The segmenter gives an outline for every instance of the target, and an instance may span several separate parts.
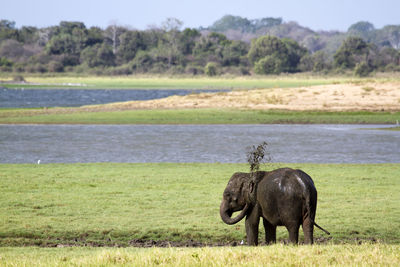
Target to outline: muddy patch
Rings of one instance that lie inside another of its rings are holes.
[[[88,242],[66,243],[44,243],[35,246],[42,247],[56,247],[60,248],[67,247],[126,247],[149,248],[155,247],[162,248],[175,247],[182,248],[187,247],[187,248],[210,247],[228,247],[247,246],[245,241],[217,242],[207,243],[194,240],[178,241],[158,240],[154,240],[134,239],[125,244],[106,242]],[[384,242],[375,237],[358,238],[352,238],[339,240],[335,240],[331,237],[317,237],[313,240],[315,245],[346,244],[355,244],[359,245],[366,244],[373,244],[381,242]],[[289,245],[289,239],[282,239],[277,241],[278,244]],[[266,246],[266,244],[263,240],[258,246]],[[298,244],[305,245],[301,240]]]

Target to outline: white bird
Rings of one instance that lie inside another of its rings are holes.
[[[243,245],[244,243],[243,239],[242,241],[241,239],[240,245]]]
[[[39,159],[37,162],[37,164],[40,164],[41,160]]]

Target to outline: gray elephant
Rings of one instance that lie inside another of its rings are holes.
[[[329,233],[314,222],[317,204],[317,192],[311,177],[301,170],[296,170],[288,168],[281,168],[270,172],[262,171],[251,173],[235,173],[230,179],[223,194],[223,198],[220,208],[220,214],[223,221],[228,224],[234,224],[242,220],[246,215],[245,225],[248,245],[258,245],[258,233],[260,217],[262,217],[265,230],[265,239],[267,244],[276,242],[276,226],[285,226],[289,233],[289,239],[291,243],[298,244],[299,225],[302,225],[305,244],[313,244],[313,235],[314,225],[328,234]],[[234,219],[230,216],[237,211],[242,211]]]

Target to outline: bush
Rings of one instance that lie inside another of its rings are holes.
[[[370,68],[366,62],[361,62],[356,65],[354,70],[354,74],[359,77],[366,77],[372,72],[372,68]]]
[[[391,63],[387,65],[386,65],[383,70],[385,72],[396,72],[400,71],[400,66],[398,65],[396,65],[392,63]]]
[[[0,57],[0,66],[9,67],[11,67],[13,64],[13,62],[4,57]]]
[[[204,74],[204,68],[200,66],[192,65],[188,65],[187,67],[186,65],[185,72],[186,74],[190,74],[195,75]]]
[[[284,62],[279,58],[275,56],[266,56],[255,63],[254,71],[258,74],[278,74],[285,71],[285,69]]]
[[[204,69],[205,74],[209,76],[216,76],[217,74],[217,67],[216,63],[212,62],[211,62],[207,63],[207,64]]]
[[[16,72],[24,72],[25,70],[25,65],[22,63],[17,63],[13,64],[13,71]]]
[[[62,72],[64,71],[64,67],[62,63],[57,61],[50,61],[48,65],[48,71],[51,72]]]
[[[21,75],[14,75],[13,77],[13,81],[16,82],[26,82],[23,76]]]
[[[135,57],[130,63],[132,67],[133,71],[138,72],[142,72],[144,73],[151,69],[153,62],[154,62],[153,59],[149,53],[141,50],[141,51],[138,52]]]
[[[37,72],[43,73],[48,71],[47,68],[45,64],[41,64],[39,63],[35,65],[35,68]]]
[[[106,69],[105,73],[111,75],[128,75],[132,74],[132,68],[129,64],[125,64],[120,66],[115,67],[111,67]]]

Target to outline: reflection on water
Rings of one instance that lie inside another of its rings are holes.
[[[327,163],[367,163],[400,162],[400,132],[369,129],[363,131],[358,128],[375,127],[379,126],[341,125],[0,125],[0,163],[35,163],[40,159],[42,163],[109,162],[246,162],[246,152],[249,147],[260,143],[264,141],[268,142],[273,162],[304,162]]]

